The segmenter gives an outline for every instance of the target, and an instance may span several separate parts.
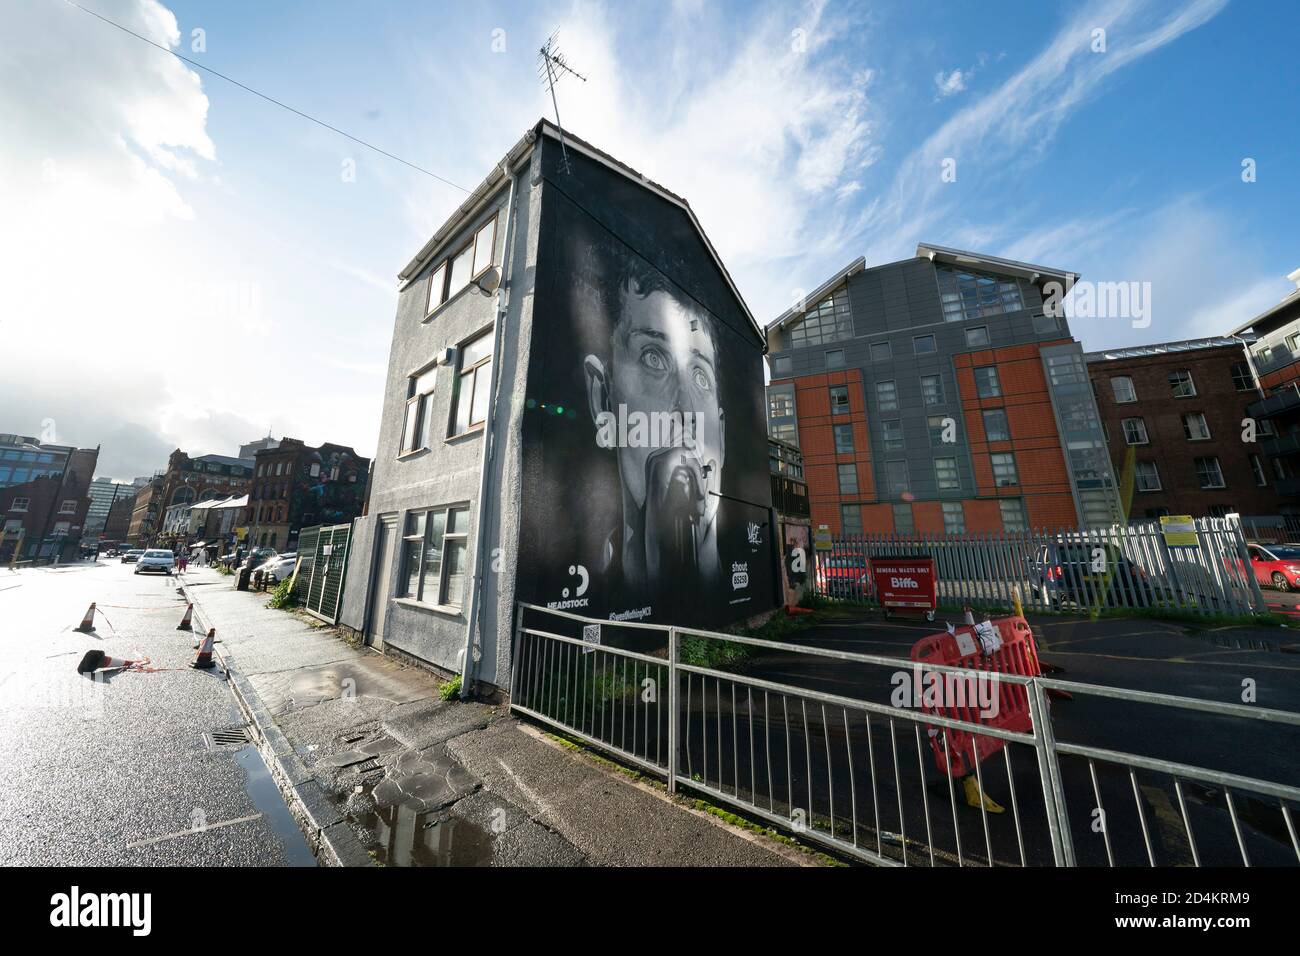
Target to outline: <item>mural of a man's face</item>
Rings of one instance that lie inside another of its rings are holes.
[[[585,360],[593,419],[604,413],[633,420],[634,412],[650,418],[667,414],[682,422],[687,434],[666,448],[647,443],[629,442],[618,447],[618,464],[624,492],[640,510],[646,508],[648,495],[665,493],[666,488],[649,486],[677,481],[690,491],[702,528],[711,532],[718,505],[724,456],[724,413],[720,406],[716,348],[708,324],[712,319],[667,292],[657,289],[644,296],[629,292],[622,296],[611,344],[611,365],[607,370],[595,355]]]

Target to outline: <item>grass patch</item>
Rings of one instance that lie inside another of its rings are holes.
[[[449,681],[442,685],[439,691],[440,698],[444,701],[450,701],[455,699],[459,696],[462,686],[462,675],[457,675]]]
[[[740,667],[763,649],[752,645],[687,635],[679,637],[679,661],[688,665],[721,669]],[[793,637],[812,626],[820,618],[820,614],[791,616],[779,610],[760,626],[750,628],[732,627],[725,629],[723,633],[776,642],[787,642]]]
[[[272,590],[270,599],[265,606],[272,609],[289,609],[294,607],[299,603],[293,592],[292,578],[287,578],[282,581]]]

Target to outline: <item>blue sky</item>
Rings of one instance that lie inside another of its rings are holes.
[[[558,90],[564,125],[689,199],[757,317],[764,321],[859,254],[872,264],[909,256],[921,240],[1081,271],[1086,279],[1151,283],[1152,324],[1141,329],[1120,318],[1073,323],[1088,349],[1221,333],[1283,297],[1300,257],[1294,238],[1300,205],[1295,50],[1300,6],[1261,0],[1096,0],[1089,2],[564,3],[472,4],[180,2],[80,0],[88,6],[273,96],[470,188],[551,103],[536,77],[535,48],[558,26],[561,48],[590,81],[565,80]],[[266,431],[374,450],[399,270],[464,195],[129,38],[58,0],[3,3],[13,29],[0,38],[0,123],[0,195],[9,221],[0,256],[11,268],[7,329],[45,344],[43,358],[0,380],[1,429],[36,434],[53,418],[61,441],[104,445],[100,472],[127,479],[161,466],[171,448],[221,453]],[[1257,162],[1257,182],[1241,181],[1244,158]],[[956,182],[940,179],[944,159],[956,160]],[[1093,51],[1095,29],[1105,29],[1105,51]],[[205,50],[192,50],[194,29],[204,30]]]

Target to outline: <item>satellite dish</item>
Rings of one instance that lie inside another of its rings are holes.
[[[489,296],[496,292],[501,283],[501,271],[495,266],[490,266],[477,280],[476,285],[485,296]]]

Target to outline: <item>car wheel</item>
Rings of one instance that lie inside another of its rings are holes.
[[[1272,575],[1272,585],[1277,590],[1286,592],[1290,590],[1290,585],[1286,577],[1280,572],[1274,572]]]
[[[141,569],[137,568],[133,570],[133,574],[139,574]]]

